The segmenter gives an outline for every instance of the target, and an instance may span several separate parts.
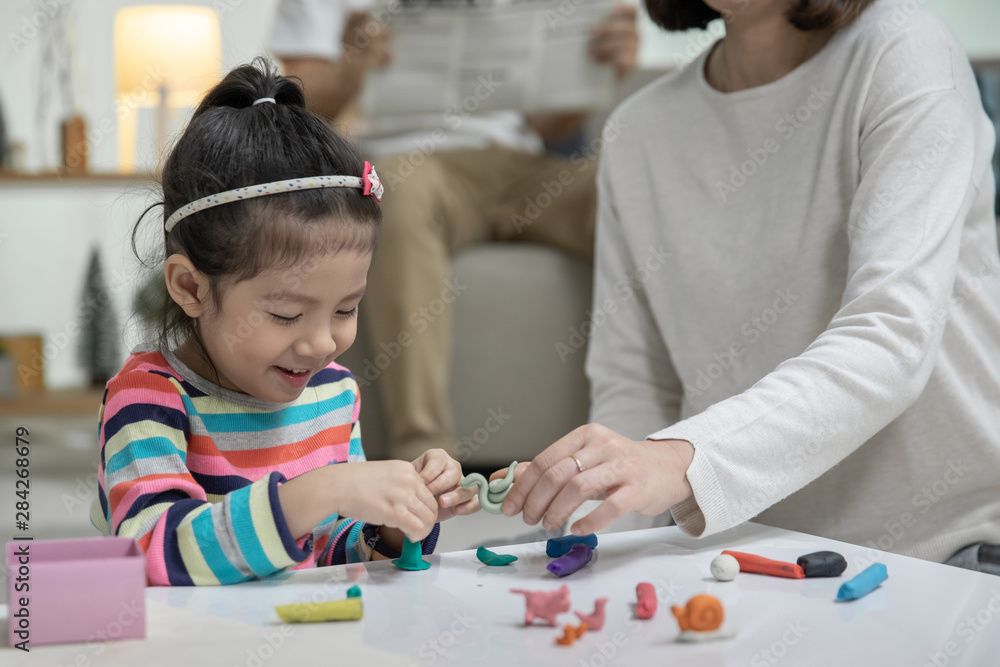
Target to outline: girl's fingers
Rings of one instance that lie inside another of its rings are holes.
[[[462,477],[462,472],[460,468],[457,464],[453,465],[449,464],[444,469],[427,487],[431,494],[436,497],[442,494],[458,487]]]
[[[617,487],[620,483],[612,466],[608,464],[602,464],[592,468],[585,468],[584,472],[576,471],[575,475],[566,483],[549,504],[544,516],[543,528],[550,531],[559,528],[582,503],[587,500],[603,498],[608,491]]]
[[[478,496],[474,496],[471,500],[461,503],[455,506],[452,511],[457,515],[467,515],[472,514],[480,510],[481,508],[478,502]]]
[[[432,452],[427,452],[414,462],[414,466],[419,474],[425,485],[429,484],[434,480],[439,477],[446,467],[447,460],[432,454]],[[418,469],[417,462],[422,460],[422,464]]]
[[[442,507],[454,507],[467,502],[478,497],[478,487],[470,488],[458,488],[440,496],[439,503]]]

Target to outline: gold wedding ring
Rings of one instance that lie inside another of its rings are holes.
[[[585,470],[582,464],[576,456],[572,455],[569,457],[572,458],[576,464],[576,465],[578,469],[581,473]]]

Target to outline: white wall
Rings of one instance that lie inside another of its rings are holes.
[[[103,120],[115,121],[113,82],[113,16],[121,7],[144,4],[187,4],[214,7],[219,12],[223,37],[222,72],[264,53],[277,0],[186,0],[179,2],[164,0],[3,0],[0,4],[0,24],[6,31],[0,48],[0,96],[10,138],[24,140],[28,148],[28,170],[54,168],[58,162],[56,129],[61,117],[70,111],[58,94],[40,114],[37,103],[43,37],[40,31],[33,31],[31,23],[50,23],[41,7],[58,7],[70,22],[74,44],[73,91],[76,109],[82,112],[98,140],[91,159],[92,169],[96,171],[111,171],[116,168],[117,154],[116,130],[107,135],[99,130]],[[150,130],[151,111],[140,114],[140,132]],[[43,131],[35,129],[39,121]]]

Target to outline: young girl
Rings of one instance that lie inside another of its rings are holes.
[[[160,323],[158,350],[133,354],[107,386],[100,414],[100,490],[91,510],[93,524],[105,534],[136,537],[146,553],[148,578],[152,585],[229,584],[293,569],[398,556],[404,535],[432,552],[442,519],[476,510],[472,491],[458,488],[462,468],[442,450],[429,451],[412,463],[397,461],[366,462],[360,439],[358,386],[350,372],[333,361],[355,341],[358,308],[376,241],[382,189],[374,170],[318,117],[305,110],[302,90],[262,60],[233,70],[201,103],[162,170],[166,296]]]

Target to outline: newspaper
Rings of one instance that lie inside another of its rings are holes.
[[[611,105],[615,86],[613,67],[594,63],[587,51],[590,30],[608,15],[613,0],[475,0],[466,2],[415,0],[391,0],[375,8],[373,15],[392,29],[393,63],[385,69],[369,72],[361,102],[364,115],[376,116],[449,111],[465,114],[505,110],[538,111],[589,109]]]

